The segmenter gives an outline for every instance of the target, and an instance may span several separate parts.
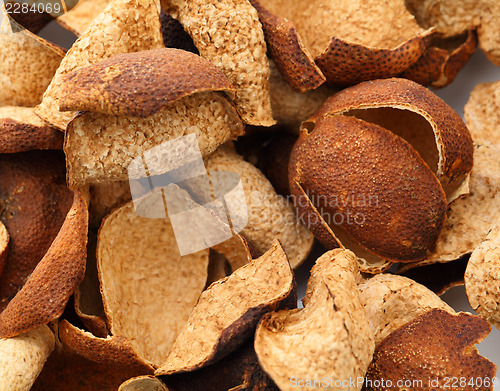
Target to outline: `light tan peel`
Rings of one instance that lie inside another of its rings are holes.
[[[56,22],[68,30],[72,32],[77,36],[81,36],[94,20],[113,0],[79,0],[75,7],[57,18]]]

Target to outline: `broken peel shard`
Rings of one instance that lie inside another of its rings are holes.
[[[379,274],[361,282],[358,286],[361,300],[365,309],[366,315],[372,330],[375,336],[375,345],[377,346],[391,333],[408,322],[432,309],[437,308],[448,312],[454,314],[454,310],[443,301],[434,293],[424,286],[406,277],[383,273],[385,274]]]
[[[120,385],[118,391],[169,391],[160,379],[152,376],[137,376],[139,377],[132,378],[126,381]]]
[[[41,102],[43,93],[51,81],[65,54],[63,49],[35,35],[21,26],[8,15],[2,2],[0,12],[0,64],[0,106],[12,105],[27,106],[34,106]]]
[[[290,379],[321,379],[325,377],[334,380],[356,379],[364,376],[372,357],[375,346],[373,333],[370,328],[355,284],[359,274],[357,260],[352,252],[338,249],[327,252],[317,260],[308,283],[303,309],[284,310],[267,314],[260,322],[255,335],[255,349],[261,366],[282,391],[296,389]],[[357,383],[354,387],[344,388],[351,390],[361,390],[361,384]]]
[[[391,333],[377,347],[367,373],[363,390],[370,391],[395,391],[403,389],[395,385],[402,379],[408,380],[404,388],[409,391],[438,390],[446,388],[444,384],[445,379],[467,379],[466,384],[460,385],[460,389],[469,391],[478,390],[491,391],[495,380],[496,368],[495,364],[480,355],[474,345],[482,341],[489,333],[491,329],[488,323],[479,317],[468,313],[451,314],[438,309],[434,309],[425,313]],[[479,383],[469,383],[469,379],[481,379]]]
[[[500,330],[500,243],[500,226],[497,226],[491,231],[486,240],[479,245],[473,252],[469,260],[465,274],[465,283],[466,291],[470,305],[479,315]]]
[[[376,0],[352,2],[348,1],[317,0],[297,3],[292,6],[285,0],[271,0],[255,4],[264,26],[271,55],[274,47],[286,48],[286,52],[279,57],[275,55],[274,59],[288,69],[282,74],[290,80],[290,74],[298,78],[291,64],[283,62],[289,57],[300,59],[299,68],[306,75],[312,72],[316,64],[330,84],[345,85],[354,84],[366,80],[391,77],[398,75],[418,60],[428,45],[433,33],[432,29],[424,30],[417,23],[415,19],[406,9],[404,0],[393,0],[382,2]],[[318,79],[323,75],[316,73]]]
[[[32,107],[5,106],[0,108],[0,153],[12,153],[23,152],[31,150],[37,150],[50,149],[61,150],[63,145],[64,135],[58,130],[45,123],[35,113]]]
[[[201,295],[186,324],[177,338],[167,359],[156,372],[156,375],[165,375],[196,370],[225,357],[239,347],[253,335],[256,325],[265,313],[284,306],[296,306],[296,297],[294,276],[285,253],[279,242],[275,241],[272,246],[265,254],[240,268],[227,277],[214,283]]]
[[[68,300],[84,277],[88,228],[88,214],[86,202],[80,192],[74,192],[73,203],[59,232],[46,253],[31,274],[22,288],[14,297],[0,315],[0,337],[8,338],[36,328],[41,325],[46,324],[62,315]]]
[[[43,96],[42,103],[36,107],[36,112],[40,117],[61,130],[65,130],[75,112],[59,112],[59,97],[63,84],[63,76],[79,68],[96,63],[105,59],[120,54],[164,47],[161,32],[161,28],[157,6],[154,0],[115,0],[96,18],[82,36],[75,42],[62,61],[55,75]]]
[[[269,78],[270,74],[263,31],[257,13],[248,0],[198,0],[194,1],[178,0],[162,0],[163,9],[180,22],[191,37],[201,56],[220,68],[236,88],[236,96],[234,100],[239,114],[244,122],[251,125],[268,126],[275,124],[271,109]]]
[[[19,336],[5,339],[0,337],[0,388],[4,391],[29,391],[43,367],[46,361],[53,350],[55,345],[55,339],[54,335],[48,326],[43,325],[38,328],[19,335]]]

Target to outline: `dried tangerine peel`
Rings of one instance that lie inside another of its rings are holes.
[[[85,358],[93,362],[102,364],[111,363],[133,369],[140,373],[149,374],[153,373],[154,369],[140,358],[133,349],[130,343],[126,338],[117,336],[109,336],[105,338],[99,338],[90,333],[78,328],[71,324],[66,320],[62,320],[59,324],[59,337],[64,350],[68,352]]]
[[[434,308],[391,333],[376,349],[366,377],[364,390],[390,391],[403,389],[396,386],[399,379],[407,380],[409,384],[405,384],[404,390],[440,390],[446,388],[445,383],[446,379],[466,379],[466,386],[460,385],[460,389],[469,391],[476,390],[492,390],[493,382],[496,371],[496,366],[478,353],[474,345],[482,341],[489,333],[491,329],[488,323],[479,317],[468,313],[460,313],[456,315]],[[435,381],[438,377],[438,384],[430,384],[430,379]],[[480,384],[476,383],[477,378],[482,380]],[[380,386],[382,378],[384,386]],[[472,386],[470,380],[475,381]],[[393,386],[387,386],[391,382]],[[422,383],[413,382],[418,380]],[[488,386],[486,379],[490,382]]]
[[[480,145],[484,142],[488,142],[496,146],[497,149],[500,149],[500,134],[499,130],[500,116],[499,110],[500,106],[500,81],[495,82],[478,84],[473,90],[464,109],[464,114],[465,120],[475,143]]]
[[[5,339],[0,337],[0,388],[5,391],[29,391],[43,367],[45,363],[55,346],[55,339],[54,335],[48,326],[43,325],[38,328],[22,334],[16,337]]]
[[[118,391],[169,391],[163,383],[162,381],[155,377],[151,376],[141,376],[133,378],[126,381],[120,385]]]
[[[471,135],[465,124],[456,112],[435,94],[417,83],[405,79],[393,78],[394,79],[368,81],[344,90],[330,98],[317,113],[315,117],[337,115],[351,115],[369,122],[377,123],[407,140],[417,151],[436,174],[444,189],[449,203],[463,194],[467,194],[467,189],[462,186],[471,172],[473,160],[473,145]]]
[[[229,239],[223,242],[212,247],[212,249],[224,256],[224,260],[230,264],[232,271],[234,271],[250,262],[252,259],[252,253],[249,244],[243,235],[233,232],[233,236]]]
[[[434,293],[424,286],[406,277],[389,274],[379,274],[365,281],[358,285],[361,299],[371,328],[375,335],[375,342],[376,346],[390,334],[397,329],[421,315],[434,308],[454,313],[453,309],[444,302]]]
[[[36,109],[36,113],[45,120],[61,130],[65,130],[75,112],[59,112],[59,97],[64,87],[64,75],[83,67],[97,63],[105,59],[119,54],[159,48],[163,47],[163,42],[157,6],[154,0],[115,0],[96,18],[82,36],[75,42],[62,61],[53,79],[44,94],[42,102]]]
[[[245,123],[252,125],[269,126],[273,125],[275,121],[272,116],[269,81],[269,68],[263,30],[257,13],[248,0],[198,0],[194,1],[178,0],[162,0],[162,8],[179,21],[192,38],[201,56],[205,58],[221,69],[236,88],[236,96],[234,100],[238,111]]]
[[[0,312],[4,309],[10,300],[16,295],[47,251],[60,230],[73,201],[73,195],[67,188],[65,182],[64,157],[61,152],[49,151],[32,151],[18,154],[0,154],[0,219],[10,233],[11,240],[4,270],[0,278]]]
[[[129,178],[127,167],[137,156],[155,146],[191,133],[196,134],[198,143],[203,156],[210,154],[226,141],[235,138],[243,132],[243,125],[233,106],[227,99],[217,92],[203,92],[184,98],[146,118],[125,117],[96,113],[83,113],[74,118],[68,126],[64,149],[67,157],[68,181],[70,188],[79,187],[88,183],[92,184],[113,181],[124,181]]]
[[[9,242],[10,240],[10,236],[4,224],[0,221],[0,275],[1,275],[7,258]]]
[[[500,230],[500,226],[496,226],[490,233],[485,241],[480,244],[473,252],[468,263],[465,275],[465,286],[470,305],[477,313],[491,324],[500,330]]]
[[[465,34],[465,40],[460,43],[463,34],[457,37],[441,38],[431,41],[429,46],[416,63],[411,66],[402,73],[401,77],[409,79],[423,85],[430,85],[435,88],[441,88],[450,84],[465,65],[471,56],[475,52],[477,45],[477,36],[474,30],[468,30]]]
[[[79,0],[75,7],[61,15],[56,20],[56,22],[79,37],[85,32],[90,25],[97,17],[113,0]]]
[[[0,11],[4,15],[0,16],[3,20],[0,27],[0,83],[2,87],[0,91],[0,106],[10,105],[15,106],[33,106],[41,102],[43,93],[51,81],[65,54],[64,50],[35,35],[21,26],[8,15],[3,4]]]
[[[311,55],[330,84],[352,84],[365,80],[395,76],[417,61],[425,49],[430,39],[431,31],[426,31],[419,26],[412,15],[407,11],[403,0],[393,0],[383,3],[373,0],[353,3],[349,1],[315,0],[290,6],[286,0],[275,0],[264,3],[271,13],[284,17],[293,23],[305,46],[304,55]]]
[[[280,240],[293,268],[298,267],[307,257],[313,244],[314,236],[297,218],[289,201],[277,195],[273,187],[261,171],[250,163],[244,161],[242,157],[229,148],[225,147],[219,149],[205,160],[207,171],[223,171],[234,172],[239,175],[245,194],[248,217],[248,223],[241,233],[257,250],[263,253],[269,249],[275,238]]]
[[[266,9],[260,0],[249,0],[259,14],[259,18],[261,22],[270,56],[274,61],[279,71],[293,91],[300,92],[304,92],[315,89],[325,82],[326,78],[316,64],[306,48],[305,48],[301,38],[292,22],[278,15],[273,14]]]
[[[145,117],[152,115],[182,98],[199,92],[216,91],[223,91],[227,93],[234,90],[233,86],[220,70],[210,62],[192,53],[177,49],[165,48],[118,55],[93,65],[82,68],[65,75],[62,79],[63,84],[59,101],[60,110],[87,111],[124,116]]]
[[[55,149],[62,150],[64,136],[61,132],[45,123],[34,113],[34,109],[30,107],[5,106],[0,108],[0,153],[12,153],[23,152],[31,150]]]
[[[275,241],[272,246],[264,255],[241,267],[229,276],[212,284],[202,295],[184,327],[175,342],[167,359],[156,372],[157,376],[190,371],[201,368],[226,356],[240,346],[252,335],[259,320],[265,313],[274,310],[294,296],[295,289],[294,277],[286,255],[279,242]]]
[[[260,363],[265,372],[272,378],[280,390],[293,390],[294,386],[290,379],[320,379],[325,376],[335,380],[353,379],[363,377],[372,357],[374,347],[373,334],[369,326],[356,286],[358,274],[357,260],[353,253],[343,250],[332,250],[318,259],[311,272],[303,309],[285,310],[265,315],[257,329],[255,339],[255,349]]]
[[[125,181],[120,181],[104,182],[92,185],[89,186],[89,204],[90,226],[93,227],[99,227],[103,218],[116,208],[131,200],[132,199],[129,180]]]
[[[12,337],[36,328],[41,325],[56,319],[61,316],[70,297],[84,277],[88,228],[88,214],[86,202],[80,192],[75,192],[72,205],[60,230],[47,252],[31,274],[24,285],[0,315],[0,336],[5,338]]]
[[[184,325],[206,284],[209,251],[205,250],[185,256],[180,256],[171,221],[167,218],[145,218],[136,214],[133,201],[112,212],[104,221],[99,232],[97,251],[97,264],[105,311],[112,335],[126,337],[138,355],[147,362],[157,366],[165,361],[178,334]],[[164,204],[161,192],[155,192],[141,200],[141,206],[160,216],[165,214]],[[142,254],[138,263],[133,254]]]

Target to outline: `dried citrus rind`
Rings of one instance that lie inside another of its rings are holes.
[[[17,154],[0,154],[0,219],[7,229],[11,237],[8,254],[4,270],[0,278],[0,312],[4,310],[9,301],[15,296],[22,287],[39,262],[43,258],[59,231],[71,206],[74,197],[65,185],[64,157],[60,151],[32,151]]]
[[[61,15],[56,20],[56,22],[79,37],[83,34],[98,15],[113,1],[111,0],[79,0],[77,4],[73,8]]]
[[[207,279],[208,249],[184,256],[180,255],[171,222],[168,218],[149,218],[138,216],[132,201],[112,212],[104,221],[99,232],[97,251],[97,264],[105,311],[112,335],[126,337],[138,355],[147,362],[157,366],[165,361],[178,334],[184,325],[204,288]],[[151,213],[158,212],[157,216],[165,215],[162,192],[154,192],[144,198],[140,205]],[[134,258],[133,254],[140,254],[140,261]]]
[[[208,266],[206,288],[207,288],[213,283],[223,278],[228,276],[230,273],[231,267],[224,255],[213,250],[214,251],[210,251],[209,258],[209,262]]]
[[[434,293],[424,286],[406,277],[389,274],[378,274],[358,285],[361,299],[371,328],[374,333],[376,346],[390,334],[397,329],[421,315],[434,308],[454,313],[453,309],[444,302]]]
[[[45,90],[50,83],[65,53],[63,49],[58,47],[35,35],[18,24],[6,12],[3,3],[0,10],[3,21],[0,27],[0,83],[2,87],[0,91],[0,106],[34,106],[41,102],[42,96]]]
[[[59,97],[64,85],[63,80],[65,75],[79,68],[97,63],[105,59],[119,54],[159,48],[163,47],[163,42],[157,6],[154,0],[115,0],[96,18],[82,36],[75,42],[62,61],[55,75],[43,96],[42,103],[36,107],[36,112],[40,117],[61,130],[65,130],[75,112],[59,112]]]
[[[93,362],[104,364],[108,362],[130,368],[135,370],[139,373],[149,374],[153,373],[154,369],[137,355],[133,349],[129,341],[124,337],[110,336],[103,338],[99,338],[90,333],[78,328],[70,323],[66,320],[62,320],[59,324],[59,338],[65,351],[85,358]]]
[[[62,77],[62,87],[59,99],[59,106],[61,111],[88,111],[100,113],[144,118],[154,114],[182,98],[201,92],[214,91],[223,91],[227,93],[234,91],[234,87],[219,69],[208,61],[192,53],[177,49],[164,48],[117,55],[90,66],[80,68]]]
[[[273,14],[266,9],[260,0],[250,0],[250,2],[259,14],[259,18],[261,22],[270,56],[274,61],[279,71],[292,89],[297,92],[304,92],[315,89],[325,82],[326,78],[322,73],[305,47],[293,23],[283,17]]]
[[[500,135],[499,128],[500,114],[498,110],[500,107],[500,81],[495,82],[478,84],[473,90],[467,103],[464,109],[464,114],[465,120],[473,138],[474,142],[478,145],[484,142],[488,142],[494,145],[498,149],[500,149]]]
[[[182,99],[146,118],[125,117],[96,113],[81,113],[72,120],[68,126],[64,148],[67,156],[68,182],[70,188],[103,182],[124,181],[129,178],[127,166],[140,154],[166,141],[172,140],[192,133],[196,134],[199,147],[203,156],[210,154],[219,146],[229,140],[235,138],[243,132],[243,125],[232,104],[223,96],[216,92],[202,92]]]
[[[38,328],[27,332],[16,337],[5,339],[0,337],[0,388],[5,391],[29,391],[43,367],[47,359],[54,348],[55,344],[55,339],[54,335],[48,326],[43,325]]]
[[[280,239],[293,269],[297,267],[305,260],[311,249],[315,236],[298,220],[289,200],[277,195],[271,184],[262,173],[262,172],[250,163],[244,161],[242,157],[228,147],[219,149],[205,160],[206,167],[209,172],[218,171],[236,172],[239,176],[245,193],[248,224],[240,232],[261,254],[269,249],[275,239]]]
[[[190,1],[182,0],[162,0],[162,8],[179,21],[192,38],[201,56],[205,58],[221,69],[236,88],[236,96],[234,100],[238,111],[244,122],[251,125],[272,126],[275,122],[272,116],[269,87],[269,68],[263,30],[256,11],[247,0],[213,0],[209,1],[201,0]]]
[[[482,341],[489,333],[491,329],[487,322],[477,316],[467,313],[452,314],[438,309],[434,309],[425,313],[391,333],[376,349],[366,377],[364,390],[393,391],[404,389],[409,391],[434,390],[446,389],[445,379],[466,379],[465,383],[460,385],[460,390],[492,390],[496,367],[493,363],[480,355],[474,345]],[[403,388],[398,381],[405,382]],[[481,379],[480,383],[476,383],[477,379]]]
[[[275,241],[272,246],[264,255],[241,267],[227,277],[212,284],[202,295],[184,327],[175,342],[167,359],[156,372],[157,376],[191,371],[201,368],[226,356],[240,346],[252,335],[259,320],[265,313],[276,309],[285,303],[291,303],[296,300],[294,276],[286,255],[279,242]]]
[[[116,208],[131,200],[132,199],[129,181],[113,181],[111,182],[105,182],[94,184],[89,186],[89,223],[91,227],[98,228],[101,224],[103,218]]]
[[[470,305],[477,313],[491,324],[500,329],[500,234],[500,226],[496,226],[490,233],[484,242],[483,242],[473,251],[466,269],[465,278],[465,283],[466,291]]]
[[[86,202],[80,193],[75,192],[72,205],[60,230],[47,252],[31,274],[22,288],[10,302],[0,315],[0,336],[8,338],[33,329],[58,318],[62,314],[70,296],[84,277],[88,226],[88,215]]]
[[[52,149],[61,150],[63,145],[64,136],[61,132],[45,123],[34,113],[34,109],[30,107],[5,106],[0,108],[0,153],[14,153],[35,150]]]
[[[151,376],[141,376],[132,378],[121,384],[118,391],[170,391],[166,387],[162,382],[162,381],[155,377]]]
[[[265,372],[272,378],[281,391],[292,390],[296,387],[290,379],[321,379],[326,376],[334,381],[363,377],[371,360],[374,347],[373,333],[370,329],[356,286],[358,275],[358,264],[353,252],[342,250],[332,250],[320,257],[311,271],[311,276],[309,280],[303,309],[285,310],[265,315],[259,324],[255,337],[255,349],[260,363]]]
[[[211,247],[214,250],[223,255],[225,260],[230,264],[232,271],[234,271],[248,263],[252,260],[252,250],[250,247],[250,245],[243,235],[233,232],[233,236],[229,239],[221,243]]]
[[[468,30],[465,34],[446,38],[440,37],[434,38],[419,60],[403,72],[400,76],[414,81],[423,85],[430,85],[435,88],[440,88],[449,85],[455,78],[461,69],[465,66],[471,55],[475,52],[477,45],[477,36],[474,30]]]
[[[299,43],[292,46],[295,50],[294,55],[306,59],[313,58],[329,83],[338,85],[353,84],[366,80],[396,76],[418,60],[429,43],[433,31],[422,29],[416,22],[413,16],[407,11],[403,0],[392,0],[384,2],[373,0],[353,3],[348,1],[316,0],[290,5],[288,1],[281,0],[265,1],[265,6],[270,13],[288,20],[286,32],[296,29]]]
[[[429,90],[418,84],[409,80],[397,78],[392,79],[368,81],[344,90],[330,98],[316,114],[316,118],[326,115],[348,115],[381,125],[407,140],[419,153],[440,181],[450,202],[462,195],[467,193],[467,179],[472,168],[473,156],[473,145],[471,135],[464,122],[455,111],[436,95]]]
[[[195,371],[175,374],[161,377],[170,391],[217,391],[221,390],[236,391],[248,391],[253,390],[274,391],[278,391],[278,389],[271,379],[267,376],[260,366],[254,348],[254,341],[252,339],[226,357],[212,364]]]
[[[10,240],[10,236],[4,224],[0,221],[0,275],[1,275],[7,258],[9,242]]]

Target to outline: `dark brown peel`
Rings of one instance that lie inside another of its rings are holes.
[[[15,107],[7,106],[5,107],[0,107],[0,153],[14,153],[23,152],[31,150],[42,150],[47,149],[62,150],[64,138],[64,134],[58,130],[45,123],[34,114],[33,108],[25,107]]]
[[[376,349],[366,377],[364,390],[394,391],[403,389],[397,382],[402,379],[406,382],[404,389],[410,391],[417,390],[441,390],[446,389],[446,379],[465,379],[465,384],[461,383],[459,389],[464,391],[481,390],[492,390],[496,367],[492,362],[479,355],[474,345],[482,341],[489,333],[491,329],[488,323],[479,317],[466,313],[460,313],[456,315],[437,309],[433,309],[401,327],[384,339]],[[385,380],[382,386],[380,379]]]
[[[199,52],[190,36],[184,29],[181,23],[168,14],[162,9],[160,13],[160,19],[162,30],[162,34],[165,47],[169,48],[173,48],[180,49],[194,53],[199,55]]]
[[[62,111],[75,110],[97,112],[107,114],[140,117],[147,117],[154,114],[182,98],[200,92],[217,91],[234,92],[234,87],[219,69],[208,61],[192,53],[177,49],[165,48],[118,55],[96,64],[81,68],[64,76],[62,80],[63,86],[60,98],[60,107]]]
[[[276,309],[285,303],[296,305],[296,297],[293,273],[285,253],[279,242],[275,241],[272,247],[264,255],[241,267],[229,276],[213,284],[201,295],[186,324],[175,342],[165,363],[156,371],[156,375],[168,375],[181,372],[189,372],[206,366],[230,354],[248,340],[253,333],[258,322],[265,313]]]
[[[475,52],[477,45],[477,36],[474,30],[468,30],[465,34],[465,38],[462,36],[445,38],[439,37],[432,40],[429,46],[416,63],[405,70],[400,76],[414,81],[423,85],[430,85],[435,88],[440,88],[449,85],[455,78],[461,69],[465,66],[471,55]]]
[[[72,206],[59,232],[47,252],[31,274],[22,288],[10,302],[0,316],[0,336],[6,338],[11,337],[30,330],[56,319],[62,314],[70,296],[84,277],[88,228],[88,212],[85,200],[79,192],[75,192]]]
[[[286,19],[277,15],[273,14],[266,9],[260,0],[249,0],[259,14],[259,19],[262,24],[265,38],[270,55],[280,72],[295,92],[304,92],[315,89],[325,82],[326,79],[303,44],[302,40],[293,23]]]
[[[66,186],[65,179],[64,158],[61,152],[35,151],[16,154],[0,154],[0,219],[9,232],[11,239],[8,255],[3,273],[0,278],[0,312],[4,309],[8,303],[22,287],[40,260],[44,257],[52,242],[57,235],[71,206],[73,196]]]

